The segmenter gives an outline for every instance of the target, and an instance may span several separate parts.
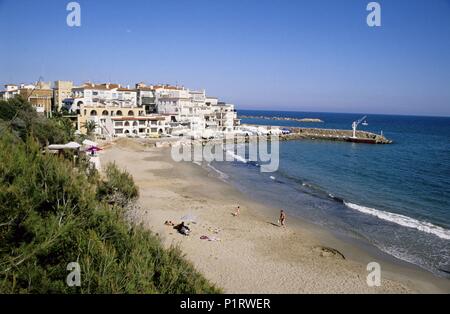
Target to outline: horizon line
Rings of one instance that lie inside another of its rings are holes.
[[[265,111],[284,112],[307,113],[318,113],[341,114],[358,114],[373,115],[396,116],[419,117],[425,117],[446,118],[450,118],[450,114],[448,115],[425,114],[407,114],[389,113],[385,113],[363,112],[343,112],[329,111],[325,111],[317,110],[319,111],[299,110],[284,110],[262,109],[257,109],[253,108],[253,109],[242,107],[238,108],[237,109],[238,113],[240,110],[255,111]]]

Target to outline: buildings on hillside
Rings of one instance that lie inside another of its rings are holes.
[[[19,85],[11,84],[6,84],[4,87],[6,88],[2,91],[0,91],[0,99],[2,99],[7,100],[12,98],[19,94]]]
[[[14,84],[6,84],[4,90],[0,92],[0,99],[8,100],[18,95],[22,96],[24,98],[28,101],[35,107],[37,112],[42,113],[50,113],[52,109],[53,95],[53,91],[49,83],[40,82],[35,84],[22,84],[18,85]]]
[[[37,112],[42,113],[49,115],[52,111],[53,95],[53,90],[51,87],[51,83],[39,82],[35,84],[25,85],[22,84],[19,89],[19,95],[28,100],[33,107],[35,107]]]
[[[73,82],[69,81],[61,81],[57,80],[59,81],[55,81],[53,90],[54,92],[54,109],[57,111],[61,111],[62,108],[64,104],[64,100],[68,98],[72,97]]]
[[[205,90],[199,91],[191,90],[183,87],[167,85],[147,85],[143,83],[138,83],[132,88],[110,83],[97,84],[89,82],[75,87],[71,81],[56,81],[52,88],[49,83],[40,83],[29,85],[6,85],[5,90],[0,93],[0,97],[7,99],[20,95],[24,97],[40,112],[48,114],[54,111],[60,111],[73,118],[79,131],[85,133],[89,128],[102,137],[134,136],[143,137],[173,134],[183,134],[195,136],[201,136],[206,133],[211,134],[215,132],[232,132],[237,130],[240,124],[234,105],[221,102],[216,98],[207,96]]]

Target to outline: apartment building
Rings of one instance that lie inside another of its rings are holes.
[[[237,117],[237,113],[235,109],[233,104],[222,103],[220,101],[217,105],[211,106],[213,113],[214,119],[217,123],[217,130],[224,132],[231,132],[237,129],[240,124],[240,120]]]
[[[136,136],[140,137],[161,135],[162,134],[166,134],[170,132],[170,123],[171,119],[170,115],[164,115],[152,114],[152,115],[137,117],[124,117],[116,116],[111,118],[113,125],[113,136],[121,137],[122,136]]]
[[[140,83],[136,84],[135,89],[137,93],[137,102],[138,106],[141,106],[145,108],[146,115],[147,114],[157,113],[157,107],[156,102],[155,91],[153,87],[152,86],[148,86],[143,83]]]
[[[136,90],[122,87],[118,84],[112,84],[108,83],[100,84],[86,83],[79,87],[75,87],[72,89],[73,95],[73,104],[78,107],[82,104],[87,105],[93,105],[115,106],[126,107],[135,107],[137,104],[137,95]]]
[[[11,84],[7,84],[3,86],[6,88],[2,91],[0,91],[0,99],[7,100],[13,98],[17,95],[19,95],[19,85]]]
[[[183,106],[187,106],[190,105],[190,97],[189,90],[181,87],[166,85],[158,85],[153,87],[155,95],[155,100],[158,113],[171,114],[178,114]]]
[[[19,88],[19,94],[31,104],[35,108],[37,112],[47,114],[45,115],[50,115],[52,111],[53,101],[53,90],[51,87],[51,83],[39,82],[33,85],[26,85],[22,84]]]
[[[96,124],[95,133],[106,136],[113,136],[113,125],[111,117],[117,116],[121,117],[124,116],[133,117],[145,115],[144,109],[137,106],[137,94],[136,90],[129,89],[128,87],[124,88],[117,84],[106,83],[102,84],[85,83],[81,86],[72,88],[72,98],[64,99],[64,106],[70,111],[78,114],[77,127],[82,133],[86,132],[87,123],[91,121]]]
[[[165,134],[171,134],[173,130],[179,131],[188,130],[195,133],[200,134],[206,131],[219,132],[234,132],[240,125],[234,105],[220,102],[214,97],[207,96],[205,90],[191,90],[183,87],[167,85],[147,85],[143,83],[136,84],[134,89],[116,84],[109,83],[97,84],[89,82],[75,87],[71,81],[55,81],[53,90],[48,83],[40,82],[34,85],[21,85],[7,84],[1,95],[4,99],[19,94],[30,101],[37,111],[50,113],[53,109],[59,111],[64,108],[75,116],[78,130],[83,133],[87,132],[87,127],[91,122],[90,128],[94,127],[94,132],[99,135],[107,137],[122,136],[151,136]]]
[[[64,105],[66,99],[70,99],[72,96],[73,81],[61,81],[59,80],[54,82],[54,86],[53,90],[54,94],[53,96],[54,100],[54,109],[57,111],[61,111]]]

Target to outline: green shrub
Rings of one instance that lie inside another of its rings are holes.
[[[1,130],[0,142],[0,293],[216,293],[221,291],[210,283],[187,262],[177,248],[164,249],[158,238],[140,225],[130,228],[124,218],[125,202],[108,203],[109,195],[117,193],[129,202],[138,196],[138,190],[129,174],[121,171],[114,164],[108,165],[104,182],[95,175],[88,176],[83,167],[74,168],[71,161],[58,156],[42,154],[42,138],[37,141],[30,130],[27,136],[14,134],[17,129],[11,128],[11,120],[4,120],[8,127]],[[69,273],[66,269],[69,262],[79,262],[81,269],[81,287],[69,287],[66,283],[66,278]],[[0,111],[0,118],[11,117],[10,108]]]
[[[106,199],[111,202],[116,202],[123,206],[128,202],[133,200],[138,197],[139,193],[138,189],[134,183],[132,176],[126,171],[122,171],[117,167],[115,163],[109,163],[106,167],[106,180],[99,184],[98,195],[100,199]]]
[[[20,97],[16,97],[5,101],[0,99],[0,121],[2,122],[0,125],[0,134],[6,130],[8,130],[24,141],[30,134],[42,145],[61,143],[65,143],[74,139],[74,134],[75,130],[70,120],[66,118],[58,116],[54,118],[49,119],[42,115],[37,113],[35,109],[26,101]]]

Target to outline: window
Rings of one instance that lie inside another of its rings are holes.
[[[145,133],[145,128],[140,128],[139,131],[139,133]]]
[[[123,134],[123,129],[116,129],[115,132],[115,134]]]
[[[91,110],[90,115],[92,116],[96,116],[97,114],[96,110]]]
[[[98,92],[94,91],[92,94],[95,96],[99,95],[98,94]]]
[[[151,133],[157,133],[157,128],[151,128]]]
[[[145,125],[145,121],[141,120],[139,121],[139,125]]]
[[[102,115],[104,116],[108,116],[108,111],[107,110],[103,110]]]
[[[129,111],[128,112],[128,116],[134,116],[134,112],[131,110]]]
[[[121,121],[117,121],[116,123],[115,121],[115,126],[123,126],[123,122]]]
[[[118,116],[122,116],[122,111],[118,110],[116,114]]]

